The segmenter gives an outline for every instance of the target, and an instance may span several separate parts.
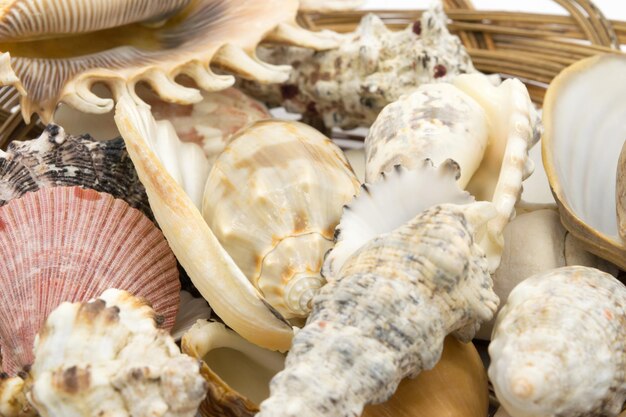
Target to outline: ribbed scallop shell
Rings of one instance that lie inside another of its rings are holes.
[[[90,32],[137,22],[161,20],[188,4],[192,0],[15,0],[4,0],[0,6],[0,42],[15,41],[22,41],[34,38],[50,38],[60,35],[70,35],[78,33]]]
[[[251,282],[258,288],[269,303],[287,318],[306,316],[310,308],[309,303],[312,297],[325,282],[319,273],[324,255],[332,246],[333,235],[343,207],[358,191],[358,181],[340,149],[318,131],[301,123],[274,121],[265,121],[256,123],[237,136],[215,162],[206,185],[203,203],[203,216],[224,247]]]
[[[262,404],[258,417],[324,417],[360,416],[364,405],[384,401],[392,395],[402,378],[416,375],[423,370],[430,369],[440,360],[445,336],[451,333],[463,341],[470,341],[480,323],[491,319],[499,300],[493,291],[485,255],[475,241],[475,232],[495,213],[490,203],[483,202],[466,205],[442,205],[433,207],[421,213],[408,223],[369,242],[345,263],[337,280],[326,285],[314,300],[313,309],[304,328],[295,334],[285,367],[271,382],[271,397]]]
[[[529,278],[520,283],[511,293],[506,304],[499,313],[489,351],[491,359],[489,374],[499,400],[512,417],[540,417],[551,416],[578,417],[615,416],[619,414],[626,398],[626,287],[612,276],[592,268],[574,266],[555,269]]]
[[[131,206],[138,209],[152,219],[152,214],[144,188],[139,180],[122,138],[106,141],[95,141],[89,135],[77,136],[67,135],[60,126],[51,124],[47,126],[40,138],[22,142],[12,141],[6,152],[0,151],[0,207],[15,198],[19,198],[27,192],[36,191],[41,188],[59,186],[80,186],[109,194],[125,201]]]
[[[85,113],[108,113],[123,94],[134,94],[135,85],[142,81],[148,83],[162,99],[172,102],[190,104],[203,100],[199,90],[214,91],[231,87],[235,80],[232,76],[214,74],[212,65],[240,76],[264,83],[282,82],[287,79],[290,67],[269,65],[258,60],[254,49],[263,40],[321,49],[333,48],[337,43],[325,35],[307,31],[295,24],[298,0],[176,0],[172,1],[120,0],[14,0],[15,8],[5,5],[5,33],[0,35],[0,83],[16,86],[22,95],[21,110],[26,121],[35,112],[46,122],[51,122],[56,105],[62,101]],[[113,92],[113,99],[100,97],[90,90],[95,83],[105,84]],[[198,88],[185,87],[175,80],[181,73],[193,79]],[[147,18],[158,24],[142,24]],[[35,36],[25,41],[22,36]]]
[[[4,260],[0,263],[0,339],[4,371],[14,374],[33,361],[32,346],[34,337],[48,314],[63,301],[80,301],[89,299],[112,287],[124,289],[151,302],[157,313],[163,316],[163,326],[169,328],[173,325],[178,307],[180,285],[175,259],[162,234],[148,218],[122,201],[107,194],[75,187],[57,187],[42,189],[11,201],[0,209],[0,251]]]

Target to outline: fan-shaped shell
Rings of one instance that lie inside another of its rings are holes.
[[[87,300],[112,287],[122,288],[149,301],[163,318],[163,326],[169,328],[173,325],[178,305],[180,287],[175,259],[162,234],[148,218],[122,201],[107,194],[75,187],[56,187],[41,189],[14,200],[0,208],[0,252],[4,258],[0,265],[0,315],[3,319],[0,325],[0,344],[2,351],[4,371],[14,374],[32,362],[32,344],[36,333],[49,313],[63,301]]]
[[[309,301],[324,283],[320,273],[324,254],[332,247],[333,235],[344,205],[358,192],[359,183],[340,149],[315,129],[297,122],[263,121],[254,124],[235,138],[217,160],[208,178],[203,199],[203,216],[222,244],[251,282],[258,288],[269,303],[287,318],[306,316],[310,308]]]
[[[6,53],[0,58],[0,81],[17,86],[23,93],[21,104],[23,116],[28,120],[32,113],[38,113],[45,122],[50,122],[57,103],[64,102],[84,112],[105,113],[112,109],[114,101],[128,91],[134,94],[134,86],[141,81],[147,82],[163,98],[169,101],[187,104],[202,101],[199,89],[185,87],[174,80],[182,73],[192,78],[200,89],[211,91],[227,88],[234,83],[234,77],[216,75],[209,66],[216,65],[243,77],[266,82],[282,82],[288,77],[289,67],[272,66],[257,60],[254,49],[262,39],[323,49],[337,45],[326,37],[301,29],[295,22],[298,0],[177,0],[173,1],[89,0],[70,0],[62,2],[49,0],[14,0],[17,7],[5,6],[5,33],[0,36],[0,50]],[[91,88],[97,82],[106,84],[113,92],[114,100],[92,94]],[[161,20],[172,15],[161,24],[146,25],[140,23],[146,19]],[[31,40],[20,39],[25,35],[37,37]]]
[[[593,416],[615,416],[619,414],[626,399],[626,378],[624,372],[626,365],[626,287],[612,276],[592,268],[574,266],[555,269],[526,279],[513,290],[498,316],[489,350],[491,360],[489,375],[501,404],[514,417],[533,417],[556,416],[570,417]]]
[[[144,188],[139,180],[122,138],[106,141],[95,141],[88,135],[72,136],[65,133],[63,128],[57,125],[49,124],[39,138],[22,142],[12,141],[6,153],[0,150],[0,207],[15,198],[19,198],[26,193],[47,187],[60,186],[79,186],[106,193],[126,201],[130,206],[138,209],[152,219],[152,214]]]

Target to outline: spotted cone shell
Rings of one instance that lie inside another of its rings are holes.
[[[12,375],[34,362],[32,350],[35,336],[49,313],[63,301],[73,302],[91,299],[109,288],[120,288],[148,300],[163,319],[162,326],[168,328],[173,325],[179,302],[179,284],[175,258],[162,234],[146,216],[123,201],[106,194],[77,187],[54,187],[27,194],[0,207],[0,252],[4,260],[0,263],[0,344],[4,371]]]

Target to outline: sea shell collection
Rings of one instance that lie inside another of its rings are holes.
[[[626,287],[617,278],[626,266],[626,139],[623,73],[626,61],[622,55],[602,55],[575,63],[551,82],[541,114],[520,80],[479,73],[459,39],[448,31],[446,15],[437,1],[406,29],[392,32],[376,15],[367,15],[353,33],[312,32],[298,25],[297,13],[347,10],[362,3],[354,0],[179,0],[175,1],[99,0],[13,0],[0,3],[0,85],[13,86],[21,95],[20,111],[27,121],[35,114],[46,124],[40,137],[10,143],[0,160],[0,417],[55,416],[354,417],[484,417],[499,404],[498,417],[616,417],[626,402]],[[529,153],[541,138],[543,164],[556,204],[530,204],[524,200],[523,184],[539,164]],[[325,135],[329,128],[370,128],[362,148],[345,151]],[[301,116],[300,121],[276,120],[270,110],[278,105]],[[472,339],[488,342],[488,357],[481,359]],[[106,133],[87,121],[101,114]]]

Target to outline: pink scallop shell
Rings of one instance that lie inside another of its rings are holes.
[[[11,201],[0,209],[0,347],[4,371],[13,375],[33,362],[32,350],[34,338],[49,313],[63,301],[76,302],[96,297],[108,288],[124,289],[149,301],[157,313],[164,317],[163,327],[169,328],[173,325],[179,303],[179,284],[176,260],[161,232],[146,216],[123,201],[107,194],[77,187],[56,187],[42,189]]]

